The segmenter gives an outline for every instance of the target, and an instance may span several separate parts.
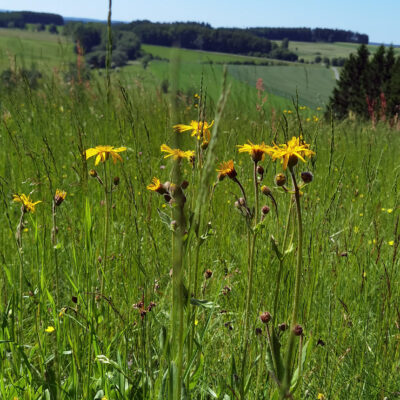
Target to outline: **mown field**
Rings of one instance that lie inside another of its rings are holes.
[[[147,69],[135,64],[111,73],[109,87],[105,70],[87,79],[66,79],[61,73],[64,57],[57,61],[57,42],[46,52],[50,68],[41,69],[43,75],[35,90],[21,77],[14,88],[0,91],[0,198],[0,314],[0,399],[280,399],[288,383],[295,399],[394,399],[399,397],[399,347],[400,343],[399,284],[399,166],[397,150],[400,144],[399,131],[380,121],[374,129],[368,121],[325,121],[321,110],[304,108],[301,101],[296,109],[291,101],[256,88],[254,80],[263,78],[266,88],[273,83],[296,98],[296,90],[277,74],[271,83],[260,67],[229,70],[224,90],[222,66],[200,64],[171,57],[171,62],[152,61]],[[236,146],[248,143],[282,144],[301,135],[315,154],[286,169],[267,154],[256,162]],[[212,126],[208,146],[186,132],[177,133],[173,126],[199,120],[199,109]],[[96,157],[86,158],[86,150],[102,145],[126,148],[117,153],[123,161],[112,162],[113,154],[95,166]],[[196,153],[195,160],[174,161],[159,150],[162,144]],[[328,88],[321,71],[308,77],[313,98]],[[237,177],[218,180],[218,170],[227,160],[233,160]],[[29,195],[35,211],[24,209],[13,195]],[[168,190],[163,196],[148,188],[155,176]],[[26,40],[2,37],[8,52],[16,51],[15,43]],[[304,185],[300,177],[302,171],[312,171],[313,181]],[[284,172],[287,191],[277,184],[275,176]],[[267,311],[273,315],[266,325],[260,319],[260,314]],[[294,336],[292,323],[301,324],[302,334]],[[55,198],[56,189],[67,192],[64,201]],[[38,56],[23,50],[24,60]],[[270,188],[269,196],[262,194],[262,184]],[[273,354],[267,348],[272,341],[277,352]]]

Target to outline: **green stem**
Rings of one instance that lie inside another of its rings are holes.
[[[290,217],[292,209],[292,203],[289,204],[289,205],[284,234],[283,238],[282,249],[282,258],[279,259],[279,267],[274,297],[273,315],[273,319],[276,321],[277,310],[279,294],[280,285],[283,268],[283,259],[286,246],[287,237],[289,224],[290,224]],[[279,230],[279,225],[278,228]]]
[[[283,397],[289,394],[291,378],[292,378],[291,368],[294,348],[294,344],[296,336],[294,333],[293,329],[297,323],[298,311],[299,307],[300,289],[302,258],[302,223],[300,201],[300,191],[296,181],[296,178],[294,172],[293,167],[289,167],[292,179],[294,191],[296,206],[298,225],[298,237],[297,260],[295,282],[295,287],[293,301],[293,307],[291,321],[291,331],[289,339],[287,354],[285,365],[285,374],[282,395]]]
[[[248,357],[247,351],[250,333],[249,327],[250,317],[251,300],[253,289],[253,280],[254,258],[255,246],[257,234],[254,230],[253,233],[251,244],[248,248],[248,281],[246,298],[245,313],[244,334],[244,338],[242,348],[242,356],[241,383],[241,398],[244,399],[245,393],[244,394],[245,383],[246,361]],[[257,162],[254,162],[254,171],[253,176],[254,180],[255,202],[255,208],[254,229],[258,222],[259,210],[259,198],[258,193],[257,170]],[[248,229],[248,245],[250,242],[250,229]]]
[[[107,262],[108,241],[109,227],[109,212],[108,189],[108,180],[106,163],[103,164],[104,170],[104,183],[105,205],[104,203],[105,208],[104,231],[104,240],[103,257],[100,268],[101,268],[100,287],[100,293],[102,297],[104,289],[104,279]]]

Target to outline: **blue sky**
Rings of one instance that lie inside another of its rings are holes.
[[[256,26],[319,27],[337,28],[355,31],[368,34],[371,42],[400,44],[400,0],[297,0],[204,0],[198,1],[186,0],[113,0],[113,19],[125,21],[140,19],[165,22],[180,21],[194,21],[210,23],[214,27],[252,27]],[[106,19],[107,15],[108,0],[0,0],[0,9],[26,10],[51,12],[71,17],[82,17],[100,19]]]

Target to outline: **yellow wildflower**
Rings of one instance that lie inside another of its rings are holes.
[[[276,145],[275,143],[274,147],[270,147],[269,153],[274,161],[279,158],[283,164],[283,169],[285,170],[289,164],[289,166],[293,166],[297,164],[298,159],[305,162],[304,157],[310,157],[315,154],[314,152],[309,149],[309,145],[304,142],[301,137],[297,138],[293,137],[287,144]]]
[[[126,151],[126,147],[123,147],[115,148],[112,146],[107,145],[97,146],[94,148],[90,148],[85,151],[85,154],[86,160],[90,158],[91,157],[96,155],[95,165],[97,165],[101,162],[105,162],[109,158],[110,154],[112,158],[114,163],[115,164],[118,160],[122,162],[123,161],[121,157],[118,153],[121,152]]]
[[[213,125],[214,124],[214,120],[209,124],[205,121],[197,121],[191,120],[190,125],[180,124],[174,125],[173,127],[176,132],[179,132],[192,131],[191,136],[196,136],[198,140],[202,139],[208,142],[209,142],[211,136],[210,129]]]
[[[249,143],[247,144],[241,145],[237,145],[239,153],[243,153],[246,152],[250,154],[254,162],[257,162],[263,160],[266,153],[271,154],[272,147],[268,146],[263,142],[260,144],[254,144],[249,141]]]
[[[387,208],[387,213],[389,213],[389,214],[393,212],[393,209],[389,208],[388,210]]]
[[[45,330],[46,333],[51,333],[55,331],[55,328],[52,326],[48,326]]]
[[[234,179],[237,175],[237,173],[234,167],[234,163],[233,160],[230,160],[226,162],[222,162],[219,166],[219,169],[215,170],[218,172],[218,180],[222,180],[227,176],[232,179]]]
[[[392,240],[387,242],[389,243],[388,244],[391,246],[392,246],[394,245],[394,241]]]
[[[180,160],[184,158],[185,158],[189,161],[193,161],[193,159],[195,155],[194,151],[191,150],[187,151],[183,151],[179,149],[172,149],[168,146],[166,144],[162,144],[160,150],[168,154],[164,156],[164,158],[173,157],[174,160]]]
[[[41,201],[33,202],[31,201],[30,196],[31,195],[26,196],[25,194],[17,195],[19,194],[14,194],[13,197],[13,201],[16,202],[20,202],[22,203],[24,208],[24,212],[29,212],[34,213],[36,204],[41,203]]]
[[[153,176],[152,183],[148,185],[147,186],[146,188],[151,191],[158,192],[156,193],[162,194],[166,193],[166,189],[165,188],[159,179]]]
[[[324,394],[320,393],[318,393],[317,400],[325,400],[325,398]]]

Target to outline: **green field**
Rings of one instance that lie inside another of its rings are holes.
[[[326,400],[393,399],[399,398],[400,306],[399,246],[400,242],[400,176],[398,124],[355,120],[325,121],[317,107],[323,106],[333,80],[332,71],[320,66],[228,66],[225,87],[223,65],[202,64],[203,57],[229,57],[177,50],[176,56],[161,48],[153,49],[172,61],[151,61],[145,70],[139,62],[110,72],[109,87],[106,70],[93,73],[90,79],[63,79],[64,63],[74,61],[71,44],[60,45],[52,35],[21,37],[13,31],[0,33],[2,69],[7,67],[8,53],[17,55],[17,67],[37,65],[43,75],[35,89],[16,73],[16,85],[0,90],[0,328],[0,398],[8,400],[88,399],[105,400],[211,400],[277,400],[285,398]],[[172,126],[197,121],[201,111],[212,126],[209,143]],[[160,150],[163,144],[182,151],[193,150],[196,156],[172,150],[179,162]],[[250,139],[260,153],[239,152]],[[266,91],[259,94],[256,89],[256,80],[262,77]],[[296,111],[291,99],[298,89],[300,107]],[[97,148],[101,157],[92,156],[97,146],[113,146],[119,151]],[[22,194],[29,195],[31,202],[22,207]],[[307,145],[291,140],[301,135]],[[67,191],[63,202],[56,189]],[[280,162],[287,156],[288,169]],[[234,170],[225,163],[232,159]]]

